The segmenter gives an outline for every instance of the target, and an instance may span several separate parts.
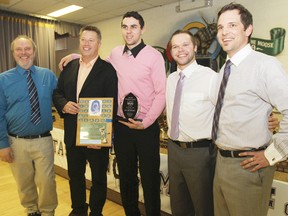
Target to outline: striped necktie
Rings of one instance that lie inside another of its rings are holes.
[[[179,123],[180,105],[181,100],[183,85],[184,87],[184,80],[185,76],[183,72],[180,72],[179,75],[180,76],[178,81],[177,84],[175,94],[173,107],[172,111],[171,128],[171,134],[170,132],[171,139],[176,140],[179,136]]]
[[[31,71],[29,70],[27,70],[27,77],[26,75],[27,80],[27,84],[29,93],[29,97],[31,109],[31,121],[34,125],[38,125],[39,124],[41,120],[40,109],[38,97],[37,91],[33,80],[31,75]]]
[[[232,63],[229,59],[226,63],[224,70],[224,73],[220,87],[218,95],[218,97],[215,109],[213,121],[212,130],[212,140],[215,141],[216,141],[217,137],[217,132],[218,130],[220,113],[222,108],[225,91],[230,73],[230,68],[232,64]]]

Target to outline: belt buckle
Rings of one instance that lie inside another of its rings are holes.
[[[235,158],[234,153],[235,152],[231,150],[230,153],[232,158]]]
[[[180,147],[185,148],[187,148],[187,146],[185,142],[179,142],[180,146]]]

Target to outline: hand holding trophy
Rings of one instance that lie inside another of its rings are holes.
[[[141,107],[139,98],[132,93],[130,91],[130,93],[126,95],[121,103],[121,117],[118,119],[120,123],[121,123],[125,125],[131,129],[135,129],[140,130],[144,129],[144,126],[142,122],[142,119],[136,118],[139,116],[140,110]]]
[[[142,119],[138,119],[139,114],[141,106],[140,103],[139,98],[132,93],[131,92],[125,96],[121,103],[121,113],[122,115],[120,119],[119,120],[128,122],[129,117],[130,118],[136,121],[142,121]]]

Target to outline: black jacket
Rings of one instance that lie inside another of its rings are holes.
[[[59,77],[57,87],[53,95],[53,99],[54,105],[58,112],[61,118],[64,118],[64,141],[67,147],[75,145],[76,141],[77,119],[77,115],[65,114],[62,112],[63,108],[68,101],[76,102],[77,80],[79,68],[79,58],[72,61],[64,68]],[[98,58],[84,83],[78,98],[85,97],[114,97],[114,118],[117,111],[118,84],[118,79],[115,70],[111,64],[105,61],[98,57]]]

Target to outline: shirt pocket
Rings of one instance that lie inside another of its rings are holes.
[[[205,103],[205,101],[209,98],[202,93],[185,93],[183,97],[183,100],[181,101],[181,105],[185,107],[189,111],[196,109],[201,109]]]

